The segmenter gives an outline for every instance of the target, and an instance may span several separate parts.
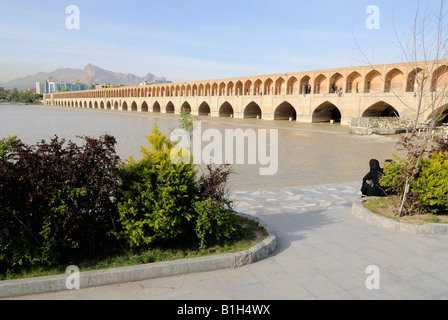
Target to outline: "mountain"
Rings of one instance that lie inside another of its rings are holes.
[[[40,72],[34,75],[30,75],[26,77],[20,78],[1,84],[0,87],[4,87],[6,89],[19,88],[17,89],[34,88],[37,82],[41,82],[46,80],[57,81],[63,81],[69,83],[79,82],[89,84],[93,82],[97,84],[109,83],[112,84],[137,85],[145,80],[149,83],[158,82],[167,82],[166,78],[162,77],[158,77],[153,74],[149,73],[142,77],[137,76],[129,73],[127,74],[110,71],[98,67],[91,64],[88,64],[82,69],[61,68],[48,73]]]

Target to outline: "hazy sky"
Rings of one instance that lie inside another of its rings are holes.
[[[41,71],[48,72],[61,67],[82,68],[89,63],[110,70],[142,76],[149,72],[176,81],[199,80],[334,68],[367,64],[356,44],[355,38],[370,60],[375,64],[403,62],[403,55],[396,43],[395,29],[400,35],[408,29],[416,12],[418,0],[319,0],[315,1],[279,0],[134,0],[127,1],[106,0],[0,0],[0,83]],[[366,28],[366,21],[370,15],[365,12],[368,5],[376,5],[380,10],[380,30]],[[70,30],[65,26],[68,15],[65,9],[72,4],[79,8],[80,29]],[[440,4],[439,0],[429,0],[430,10],[438,11]]]

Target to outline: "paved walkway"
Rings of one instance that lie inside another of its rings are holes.
[[[271,258],[243,268],[225,270],[115,285],[104,287],[23,297],[27,299],[135,299],[192,300],[259,300],[334,299],[448,299],[448,236],[415,236],[378,228],[358,220],[351,215],[352,201],[359,198],[359,183],[331,185],[245,192],[239,192],[237,210],[257,216],[273,228],[278,238],[278,250]],[[366,268],[372,265],[378,266],[380,271],[380,290],[370,290],[366,289]]]

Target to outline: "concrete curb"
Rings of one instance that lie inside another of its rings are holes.
[[[244,214],[238,214],[257,222],[268,231],[269,235],[262,243],[258,244],[249,250],[237,253],[212,256],[156,263],[96,271],[81,272],[79,280],[80,288],[82,289],[115,284],[133,282],[188,274],[238,268],[255,263],[267,258],[275,252],[277,248],[277,238],[269,227],[256,217]],[[53,276],[14,280],[0,281],[0,298],[10,298],[29,295],[62,291],[68,290],[66,284],[69,274]]]
[[[417,225],[406,223],[399,222],[390,218],[384,217],[374,213],[367,209],[363,206],[362,201],[354,202],[352,208],[352,214],[359,219],[370,224],[383,228],[395,231],[400,232],[417,235],[448,235],[448,225],[444,224],[435,224]]]

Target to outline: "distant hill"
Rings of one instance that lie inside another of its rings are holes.
[[[6,89],[19,88],[17,89],[34,88],[37,82],[48,80],[55,81],[64,81],[68,83],[74,83],[77,81],[88,84],[92,81],[97,84],[110,83],[110,84],[137,85],[145,80],[149,83],[158,81],[163,82],[167,82],[166,78],[162,77],[158,77],[150,73],[149,73],[142,77],[131,74],[118,73],[100,68],[91,64],[88,64],[82,69],[61,68],[48,73],[42,72],[25,77],[16,79],[5,83],[0,84],[0,87],[4,87]]]

